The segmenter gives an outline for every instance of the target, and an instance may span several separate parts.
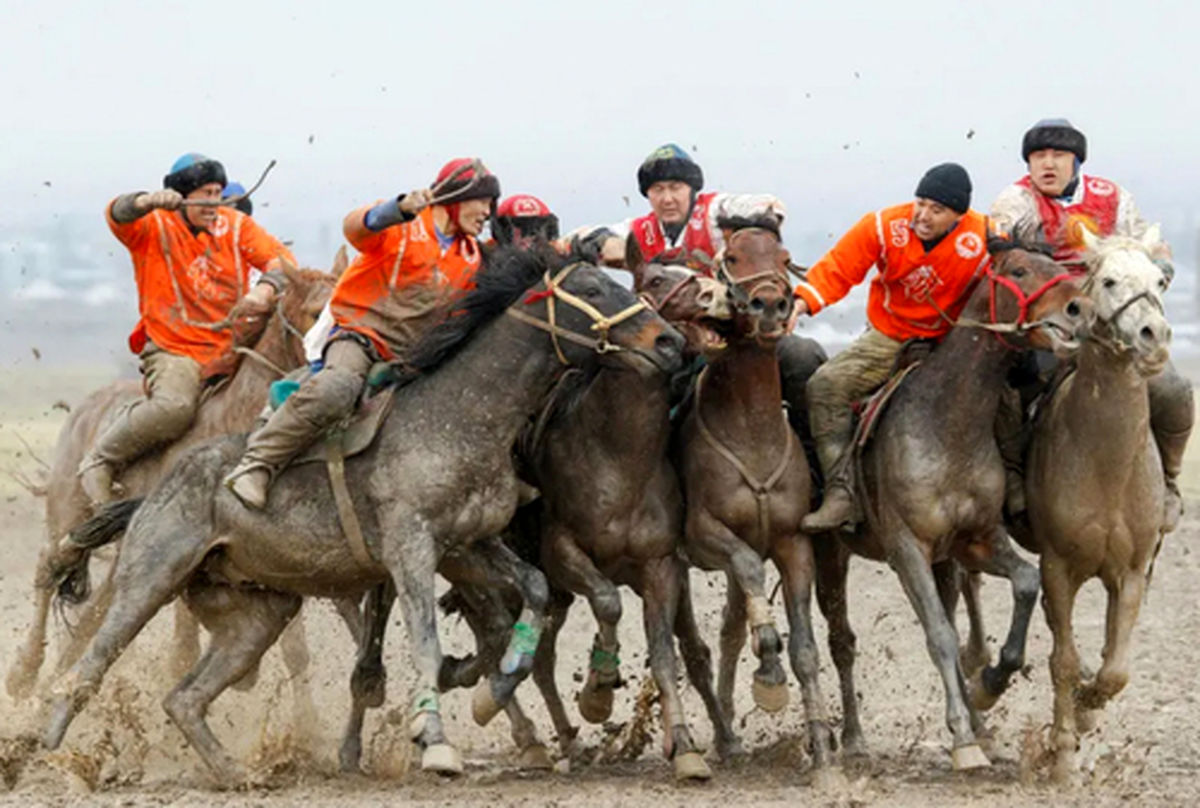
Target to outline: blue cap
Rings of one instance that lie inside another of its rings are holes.
[[[245,194],[246,190],[241,184],[235,181],[231,181],[225,186],[222,193],[222,198],[228,198],[237,195]]]

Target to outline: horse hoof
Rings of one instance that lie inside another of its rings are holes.
[[[814,770],[812,786],[816,790],[827,794],[841,792],[849,788],[849,782],[843,771],[839,768],[834,766],[824,766]]]
[[[613,703],[613,689],[609,687],[585,687],[579,696],[578,703],[580,714],[588,722],[594,724],[602,724],[611,716]]]
[[[697,752],[693,751],[677,754],[673,760],[674,773],[676,781],[702,781],[711,779],[712,771],[702,756]]]
[[[464,770],[461,754],[455,747],[445,743],[431,745],[423,750],[421,765],[422,770],[448,776],[461,774]]]
[[[489,680],[484,679],[475,687],[472,698],[472,715],[475,722],[480,726],[486,726],[502,709],[493,696]]]
[[[978,711],[985,712],[991,709],[998,702],[1000,694],[993,694],[988,691],[983,681],[983,674],[984,668],[980,668],[971,678],[968,684],[968,694],[971,705]]]
[[[758,707],[769,713],[775,713],[784,709],[789,701],[788,687],[786,683],[772,684],[765,683],[755,679],[752,686],[753,700]]]
[[[985,649],[974,649],[967,645],[961,645],[959,652],[960,664],[966,677],[972,678],[981,670],[991,664],[991,654]]]
[[[521,770],[532,771],[549,771],[553,769],[553,762],[545,745],[540,743],[534,743],[521,750],[518,760],[518,766]]]
[[[955,771],[965,771],[980,768],[985,768],[991,765],[989,760],[978,744],[970,744],[952,750],[952,766]]]

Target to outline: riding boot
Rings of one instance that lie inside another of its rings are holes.
[[[801,527],[808,534],[844,529],[852,529],[861,519],[854,491],[852,475],[852,449],[850,445],[850,436],[831,435],[817,441],[817,450],[825,480],[825,494],[821,507],[802,518]]]
[[[1026,510],[1024,463],[1028,437],[1028,431],[1021,405],[1021,397],[1017,390],[1005,388],[1000,400],[994,424],[994,434],[1006,473],[1005,509],[1010,518],[1019,520]]]
[[[1179,374],[1172,364],[1168,363],[1165,369],[1149,381],[1150,426],[1160,453],[1165,485],[1163,532],[1172,532],[1176,527],[1183,513],[1183,502],[1177,479],[1182,470],[1183,457],[1192,428],[1194,417],[1193,394],[1191,384]]]
[[[809,410],[806,390],[808,381],[816,371],[828,358],[822,346],[814,340],[791,334],[780,340],[777,350],[780,372],[782,397],[787,410],[788,420],[798,438],[807,458],[813,485],[810,506],[815,507],[823,497],[824,483],[809,421]]]
[[[245,452],[236,467],[223,479],[223,483],[249,508],[259,509],[265,508],[271,481],[288,463],[315,441],[320,434],[352,414],[373,360],[367,348],[353,339],[339,339],[327,347],[323,369],[307,379],[278,407],[265,424],[249,436]]]

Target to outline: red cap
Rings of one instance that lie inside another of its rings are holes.
[[[511,218],[536,217],[544,217],[552,215],[548,206],[541,200],[533,195],[523,194],[517,194],[506,198],[500,203],[497,209],[497,216]]]

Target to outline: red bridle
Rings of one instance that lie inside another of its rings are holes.
[[[1061,283],[1075,280],[1080,273],[1064,272],[1052,277],[1027,296],[1017,283],[1010,278],[998,275],[990,265],[986,271],[989,279],[989,308],[990,318],[992,326],[1005,325],[1010,326],[1012,331],[1021,331],[1029,322],[1029,310],[1032,305],[1054,287]],[[997,285],[1002,285],[1012,293],[1016,299],[1019,307],[1019,313],[1016,321],[1002,324],[997,322]],[[993,333],[1002,344],[1011,349],[1020,350],[1004,340],[1000,330],[993,328]]]

